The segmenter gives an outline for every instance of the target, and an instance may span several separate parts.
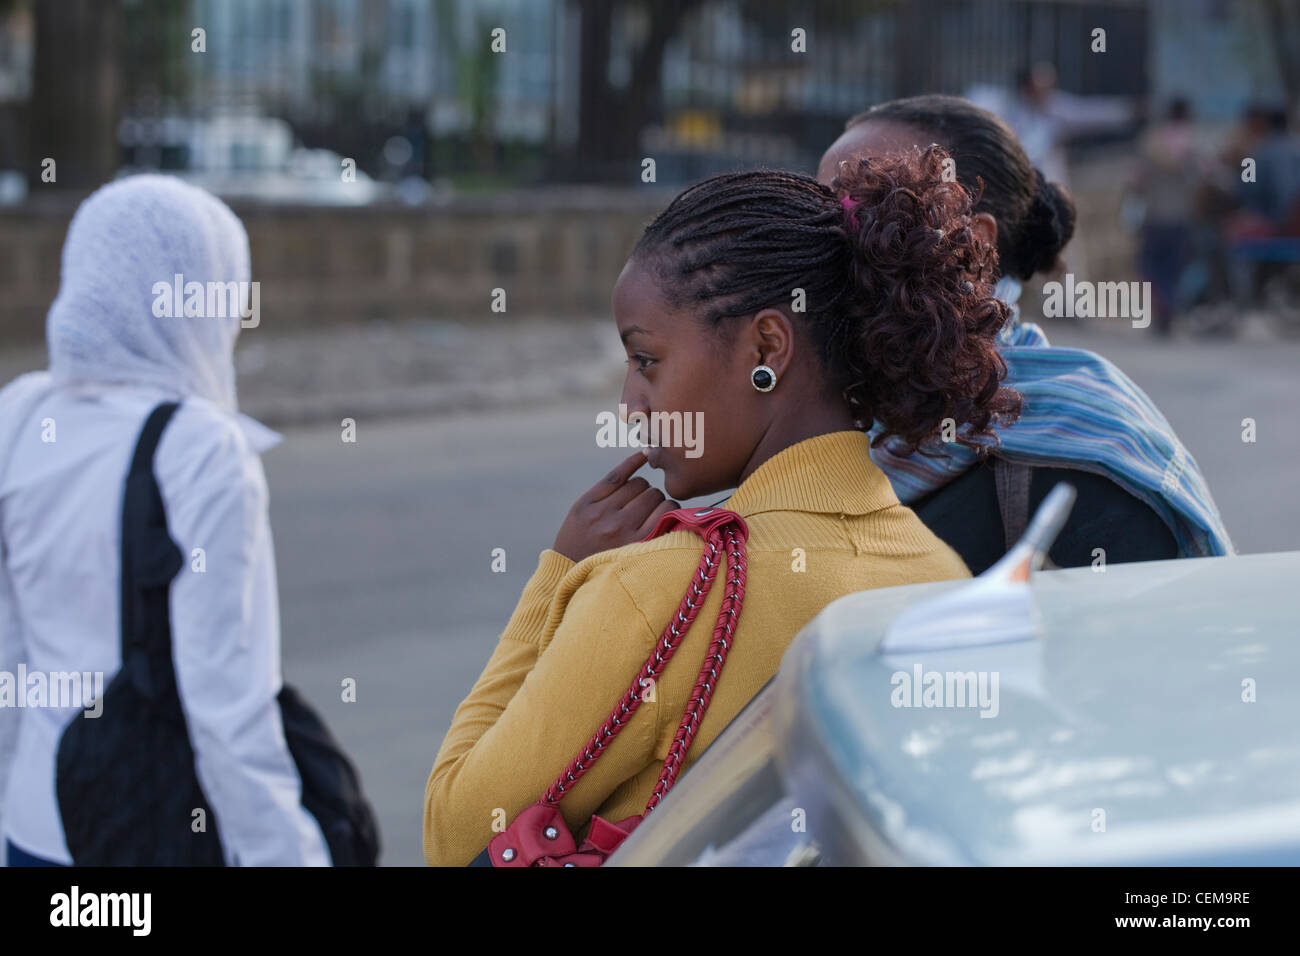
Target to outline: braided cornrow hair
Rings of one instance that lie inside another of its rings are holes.
[[[963,188],[943,178],[944,151],[935,146],[915,155],[847,164],[831,189],[797,172],[763,170],[724,174],[683,191],[646,229],[632,255],[650,265],[669,307],[695,310],[726,344],[735,319],[771,307],[784,308],[812,343],[833,393],[842,394],[860,428],[883,424],[877,443],[897,434],[912,449],[938,434],[949,417],[960,427],[955,440],[982,450],[990,445],[992,420],[1013,420],[1019,409],[1019,395],[999,384],[1007,369],[993,344],[1008,312],[990,293],[997,252],[976,240],[968,225],[971,199]],[[804,290],[804,312],[789,310],[796,289]]]

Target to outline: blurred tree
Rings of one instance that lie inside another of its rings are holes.
[[[28,137],[28,105],[25,97],[19,98],[0,98],[0,170],[21,170],[30,168],[27,160],[26,141]],[[13,30],[20,27],[20,17],[22,24],[30,24],[30,0],[0,0],[0,30]]]
[[[121,162],[129,165],[168,170],[184,168],[191,160],[186,142],[164,142],[162,123],[156,121],[166,116],[184,113],[195,105],[191,97],[198,77],[208,62],[205,55],[193,51],[192,31],[196,26],[192,0],[124,0],[121,49],[121,110],[124,115],[140,122],[134,124],[134,135],[119,141]]]
[[[125,0],[123,12],[121,55],[122,97],[128,112],[135,108],[151,109],[179,103],[191,91],[193,83],[190,67],[194,65],[191,32],[195,25],[192,0]]]
[[[570,0],[570,7],[580,18],[580,52],[577,136],[574,155],[565,159],[568,174],[583,178],[604,179],[629,176],[628,160],[636,158],[641,130],[662,114],[662,71],[665,48],[682,29],[690,15],[706,5],[709,0]],[[871,10],[895,5],[899,0],[838,0],[834,3],[815,3],[793,9],[787,0],[739,0],[739,11],[746,20],[759,24],[767,35],[784,37],[797,25],[814,32],[840,29]],[[609,66],[615,24],[639,21],[646,23],[643,39],[633,52],[627,83],[620,87],[611,82]]]
[[[640,131],[659,107],[664,50],[689,13],[703,5],[704,0],[570,0],[580,19],[579,110],[575,154],[569,161],[570,170],[580,178],[608,178],[616,167],[636,154]],[[621,89],[615,87],[608,74],[615,6],[637,9],[638,14],[648,18],[649,28],[640,47],[633,55],[628,83]]]
[[[86,190],[110,179],[118,166],[117,131],[122,89],[119,61],[122,14],[121,0],[48,0],[34,4],[35,36],[32,94],[29,118],[28,173],[30,182],[40,185],[42,163],[47,157],[56,161],[57,187]]]
[[[486,40],[480,41],[460,50],[456,58],[458,96],[469,110],[471,144],[476,166],[480,172],[493,170],[494,164],[495,124],[497,112],[500,56],[492,52]],[[488,37],[496,19],[480,13],[477,18],[473,36],[480,38]]]
[[[385,94],[381,80],[382,70],[386,56],[388,0],[360,0],[360,47],[361,51],[360,78],[363,92],[361,105],[367,121],[381,120],[390,121],[395,120],[394,105]]]
[[[1293,116],[1300,107],[1300,10],[1294,0],[1259,0],[1263,8],[1284,95],[1289,113]]]

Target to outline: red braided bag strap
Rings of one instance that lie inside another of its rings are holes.
[[[618,703],[581,752],[555,780],[542,799],[545,804],[557,806],[565,793],[592,765],[639,707],[642,700],[639,691],[649,679],[656,682],[698,613],[711,588],[725,552],[728,569],[723,602],[709,650],[653,792],[645,808],[648,814],[672,787],[683,760],[705,715],[732,641],[732,636],[742,608],[747,571],[745,544],[749,530],[740,515],[720,508],[680,509],[664,514],[645,541],[680,527],[695,531],[705,539],[703,555],[691,584],[652,653]]]
[[[718,529],[724,533],[728,564],[726,587],[718,620],[714,628],[713,639],[657,783],[644,811],[648,815],[674,785],[680,765],[691,745],[707,710],[733,639],[733,631],[740,617],[747,577],[747,563],[745,546],[747,531],[742,522],[740,527],[730,523]]]

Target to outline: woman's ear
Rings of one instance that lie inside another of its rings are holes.
[[[750,327],[755,363],[768,365],[779,377],[787,371],[793,359],[794,345],[794,329],[792,320],[782,310],[775,308],[766,308],[755,314]]]
[[[975,214],[971,218],[970,227],[974,235],[978,240],[996,248],[998,238],[996,221],[992,215],[985,212]]]

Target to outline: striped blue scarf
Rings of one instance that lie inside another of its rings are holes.
[[[1024,398],[1021,416],[1013,426],[993,426],[999,442],[996,454],[1009,461],[1031,465],[1073,468],[1103,475],[1154,509],[1175,536],[1181,556],[1227,555],[1236,553],[1200,469],[1150,398],[1116,366],[1099,355],[1080,349],[1052,347],[1038,325],[1019,322],[1020,282],[1003,276],[993,293],[1009,305],[1012,313],[999,334],[997,347],[1009,367],[1004,384],[1017,390]],[[898,438],[891,438],[872,450],[872,459],[888,476],[901,502],[910,505],[955,479],[978,461],[977,453],[965,445],[935,441],[911,456],[900,455]],[[869,432],[874,440],[882,427],[877,423]]]

